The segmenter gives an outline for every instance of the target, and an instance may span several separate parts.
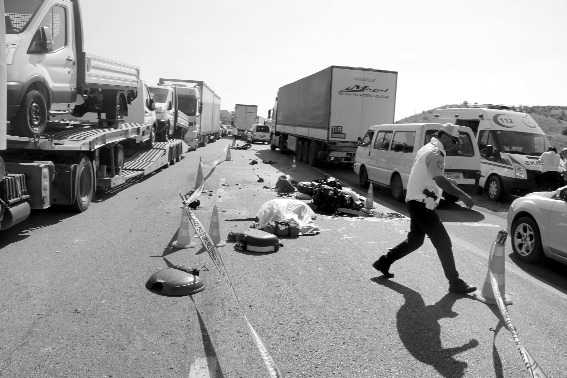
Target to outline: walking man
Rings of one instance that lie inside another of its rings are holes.
[[[443,191],[458,197],[470,210],[474,205],[472,198],[460,189],[453,180],[447,179],[444,175],[445,150],[459,148],[460,143],[458,126],[453,124],[444,124],[438,132],[437,137],[433,137],[430,142],[418,151],[411,171],[407,188],[406,200],[410,218],[410,229],[406,240],[389,250],[387,254],[380,257],[372,266],[388,278],[395,277],[389,270],[391,265],[396,261],[404,257],[422,246],[426,235],[428,236],[435,247],[446,277],[449,282],[449,291],[464,294],[473,292],[477,289],[461,279],[455,265],[451,240],[444,226],[435,210],[441,198]]]

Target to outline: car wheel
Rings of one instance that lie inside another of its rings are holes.
[[[35,90],[30,90],[24,97],[17,114],[11,121],[14,134],[18,136],[29,137],[42,136],[47,124],[48,113],[46,100],[41,91]]]
[[[494,175],[487,180],[485,188],[485,191],[489,199],[493,201],[501,201],[504,196],[504,190],[503,185],[501,180],[498,176]]]
[[[390,186],[391,194],[394,199],[398,201],[403,201],[404,199],[404,195],[403,184],[401,178],[397,173],[392,179],[391,182]]]
[[[524,262],[531,263],[535,263],[541,261],[544,257],[539,229],[535,221],[530,217],[524,216],[515,221],[512,226],[512,234],[511,241],[513,252],[517,258]]]
[[[359,182],[360,186],[364,188],[368,188],[370,184],[369,179],[368,181],[368,176],[366,168],[363,165],[360,169],[359,178]]]

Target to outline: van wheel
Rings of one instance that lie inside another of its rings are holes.
[[[32,137],[42,135],[47,125],[47,104],[42,92],[35,90],[31,90],[26,93],[17,114],[11,121],[12,128],[15,135],[25,137]]]
[[[392,179],[390,184],[391,194],[394,199],[398,201],[403,201],[405,196],[404,195],[403,184],[401,178],[397,173]]]
[[[150,133],[149,137],[145,143],[146,143],[146,148],[150,149],[154,147],[153,146],[156,140],[156,127],[157,126],[153,125],[152,126],[150,129]]]
[[[494,175],[487,180],[485,187],[485,191],[489,199],[493,201],[501,201],[504,196],[504,190],[503,185],[501,180],[498,176]]]
[[[360,186],[364,188],[368,188],[370,184],[369,179],[368,181],[368,176],[366,168],[363,165],[360,170],[359,177],[359,182]]]
[[[78,212],[83,212],[87,210],[90,205],[93,195],[94,172],[90,161],[87,156],[83,156],[77,166],[77,172],[75,186],[75,198],[71,208]]]

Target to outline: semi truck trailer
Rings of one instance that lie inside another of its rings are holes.
[[[246,131],[255,124],[258,123],[258,106],[254,105],[236,104],[235,107],[234,120],[234,124],[237,128],[240,136],[244,139]]]
[[[397,81],[398,72],[364,68],[357,68],[341,66],[331,66],[321,71],[279,88],[274,108],[268,113],[272,123],[271,150],[279,149],[281,153],[288,151],[294,152],[298,161],[315,165],[319,162],[326,162],[352,164],[360,138],[364,136],[370,126],[394,122]]]

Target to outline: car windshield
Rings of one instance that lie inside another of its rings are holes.
[[[496,138],[497,144],[496,148],[500,151],[508,152],[527,155],[540,155],[548,149],[551,145],[546,136],[539,134],[526,133],[509,131],[496,131],[494,134]]]
[[[154,101],[157,103],[165,103],[169,90],[164,88],[162,88],[150,87],[149,89],[150,93],[154,95]]]
[[[45,0],[4,0],[5,12],[6,34],[18,34],[24,31],[30,23],[30,21],[41,6]]]

